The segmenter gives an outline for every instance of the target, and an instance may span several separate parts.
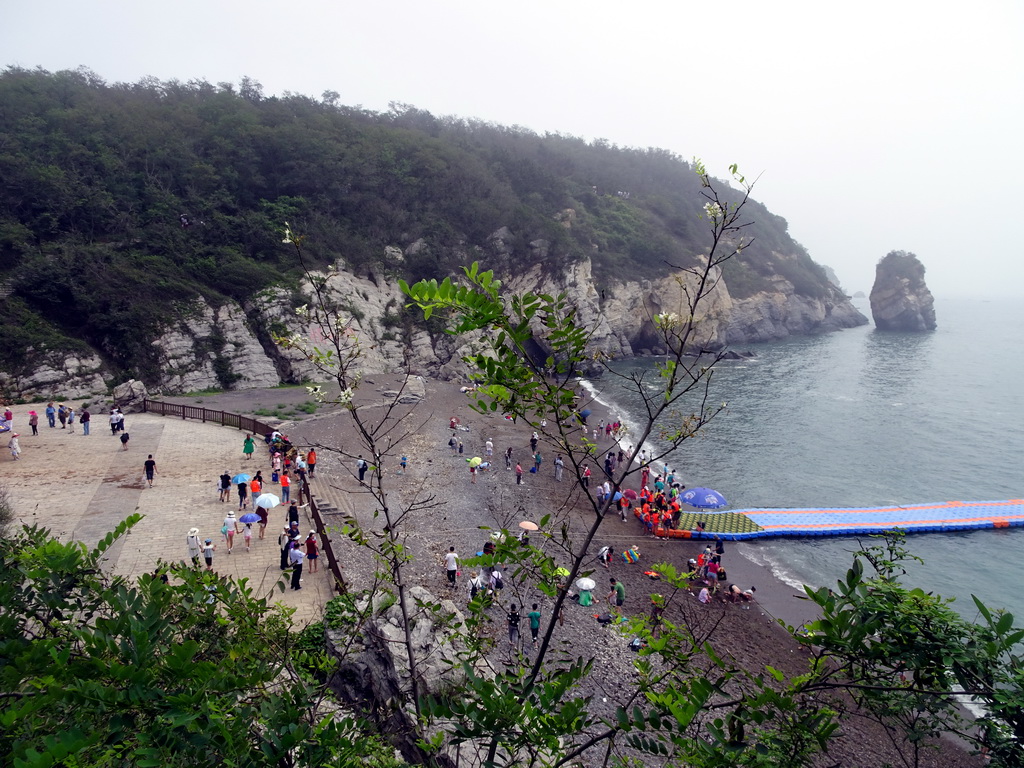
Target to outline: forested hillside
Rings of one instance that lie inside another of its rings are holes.
[[[672,265],[686,264],[702,250],[699,183],[689,164],[667,150],[630,148],[456,118],[441,118],[401,104],[381,114],[338,104],[338,95],[265,97],[259,84],[244,79],[240,85],[149,81],[107,84],[87,70],[55,72],[9,68],[0,77],[0,282],[10,293],[0,304],[0,354],[8,368],[38,349],[94,349],[111,370],[143,378],[160,363],[152,342],[170,319],[178,317],[197,294],[215,306],[229,297],[241,303],[270,284],[298,284],[293,251],[280,245],[284,221],[307,236],[309,255],[323,263],[340,259],[356,274],[400,275],[409,279],[450,274],[472,254],[501,273],[538,259],[530,243],[545,240],[542,258],[550,269],[589,257],[598,282],[614,273],[661,275]],[[786,221],[754,203],[749,234],[757,239],[725,272],[731,294],[740,299],[761,289],[767,278],[782,274],[802,296],[819,297],[831,290],[823,272],[786,233]],[[506,226],[513,247],[494,248],[489,236]]]

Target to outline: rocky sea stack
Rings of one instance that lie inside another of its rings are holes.
[[[880,260],[876,268],[876,277],[870,296],[871,311],[876,328],[883,330],[920,332],[933,330],[937,327],[933,297],[924,280],[925,268],[915,254],[903,251],[892,251]]]

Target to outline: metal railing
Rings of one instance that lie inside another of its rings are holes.
[[[251,417],[194,406],[144,399],[142,404],[144,412],[170,416],[179,416],[183,419],[190,419],[232,427],[253,434],[270,435],[276,428]],[[303,478],[299,484],[299,501],[309,503],[309,511],[315,527],[320,534],[320,548],[327,561],[328,569],[333,577],[335,590],[340,593],[348,593],[347,585],[341,573],[339,561],[334,552],[330,535],[309,486],[307,479]]]

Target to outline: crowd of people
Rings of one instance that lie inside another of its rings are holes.
[[[230,508],[225,514],[220,531],[222,543],[228,555],[233,553],[236,535],[241,537],[247,553],[251,551],[253,540],[265,540],[270,510],[282,503],[287,505],[287,522],[278,537],[280,552],[280,570],[291,570],[290,588],[294,590],[301,590],[303,568],[308,563],[309,573],[317,572],[321,546],[313,529],[302,539],[299,510],[310,506],[290,497],[293,474],[300,488],[304,482],[316,477],[317,455],[314,447],[303,454],[283,433],[274,431],[263,439],[266,448],[270,477],[269,484],[260,468],[252,475],[241,473],[233,476],[225,470],[217,480],[218,499],[222,503],[230,503],[232,485],[236,489],[238,500],[238,514]],[[212,537],[201,539],[198,528],[191,528],[186,536],[186,548],[191,562],[198,568],[202,557],[208,570],[213,570],[214,553],[218,547]],[[257,439],[251,434],[246,434],[242,444],[242,454],[246,462],[251,461],[257,450]],[[280,491],[280,496],[270,493],[269,488],[274,487]]]

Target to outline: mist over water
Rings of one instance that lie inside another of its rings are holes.
[[[861,507],[950,501],[1024,499],[1024,338],[1024,305],[1011,300],[937,299],[938,330],[925,334],[880,333],[870,326],[819,336],[751,346],[755,359],[719,363],[713,377],[712,402],[728,402],[728,409],[711,423],[704,436],[687,442],[668,462],[689,486],[703,485],[724,493],[732,509],[755,507]],[[955,606],[971,619],[976,615],[971,592],[992,607],[1005,607],[1024,619],[1024,528],[910,535],[907,545],[926,563],[911,567],[908,583],[957,599]],[[787,582],[830,586],[847,570],[859,541],[852,537],[751,541],[736,546],[743,555],[768,565]],[[601,396],[633,424],[641,416],[637,401],[611,375],[593,383]],[[654,368],[651,359],[615,363],[619,371]],[[870,315],[866,300],[860,310]]]

